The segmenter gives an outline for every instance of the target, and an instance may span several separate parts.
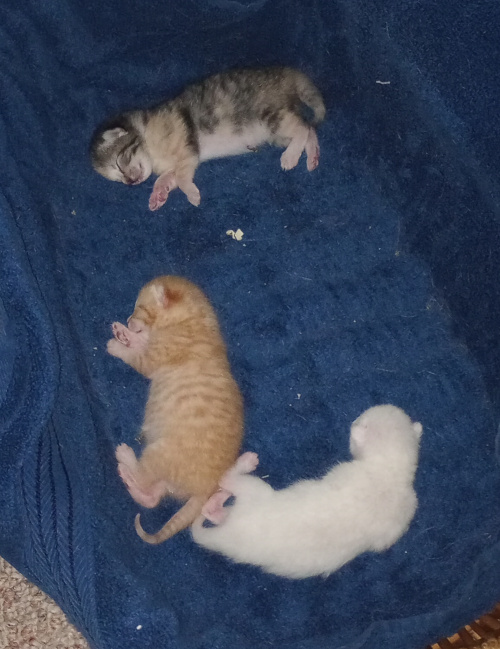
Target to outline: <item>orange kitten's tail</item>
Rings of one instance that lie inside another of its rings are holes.
[[[140,514],[137,514],[135,521],[135,528],[138,535],[146,542],[150,544],[159,544],[170,538],[193,523],[196,518],[200,515],[203,507],[209,496],[204,497],[192,496],[185,504],[159,531],[154,534],[148,534],[142,527],[140,521]]]

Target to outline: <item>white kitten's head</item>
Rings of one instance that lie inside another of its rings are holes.
[[[412,421],[408,415],[401,409],[392,405],[380,405],[367,409],[351,426],[350,451],[354,458],[359,459],[376,456],[384,457],[390,455],[399,454],[416,459],[418,455],[419,444],[423,429],[421,423]]]
[[[130,185],[136,185],[145,181],[152,174],[152,161],[147,152],[140,134],[128,118],[124,116],[114,122],[102,127],[95,133],[90,146],[90,152],[92,164],[95,170],[107,179]]]

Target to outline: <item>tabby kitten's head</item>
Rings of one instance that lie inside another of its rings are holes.
[[[152,174],[152,161],[147,152],[140,134],[125,114],[113,122],[99,128],[93,136],[90,148],[90,154],[93,167],[100,174],[110,180],[120,182],[129,185],[136,185],[145,181]]]

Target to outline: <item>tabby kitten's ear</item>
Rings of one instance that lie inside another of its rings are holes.
[[[104,144],[110,146],[116,142],[122,136],[127,134],[127,132],[124,128],[120,127],[115,127],[117,128],[112,128],[107,130],[102,133],[102,139]]]

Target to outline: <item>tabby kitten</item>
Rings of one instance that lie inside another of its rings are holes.
[[[196,168],[205,160],[245,153],[267,143],[286,148],[281,157],[281,166],[285,171],[295,167],[303,151],[306,150],[308,171],[312,171],[319,164],[319,146],[314,126],[324,120],[325,108],[321,94],[308,77],[300,71],[283,66],[257,69],[238,69],[217,74],[188,87],[177,97],[152,108],[127,112],[104,124],[95,132],[90,149],[92,164],[96,171],[108,179],[134,185],[142,183],[153,173],[158,176],[149,201],[150,210],[157,210],[165,203],[171,190],[179,186],[193,205],[200,205],[200,193],[193,181]],[[304,104],[314,114],[309,122],[304,117]]]
[[[166,495],[188,502],[155,534],[147,534],[141,527],[139,513],[135,521],[136,532],[148,543],[159,544],[190,525],[200,513],[205,502],[218,488],[218,481],[237,459],[243,432],[243,403],[238,387],[231,373],[225,347],[213,308],[201,290],[186,279],[174,276],[162,276],[151,281],[140,291],[133,314],[128,320],[128,327],[116,322],[112,326],[114,337],[108,342],[107,349],[110,354],[119,358],[150,379],[151,383],[141,434],[145,447],[139,459],[128,445],[122,444],[117,447],[118,472],[134,500],[146,508],[154,508]]]

